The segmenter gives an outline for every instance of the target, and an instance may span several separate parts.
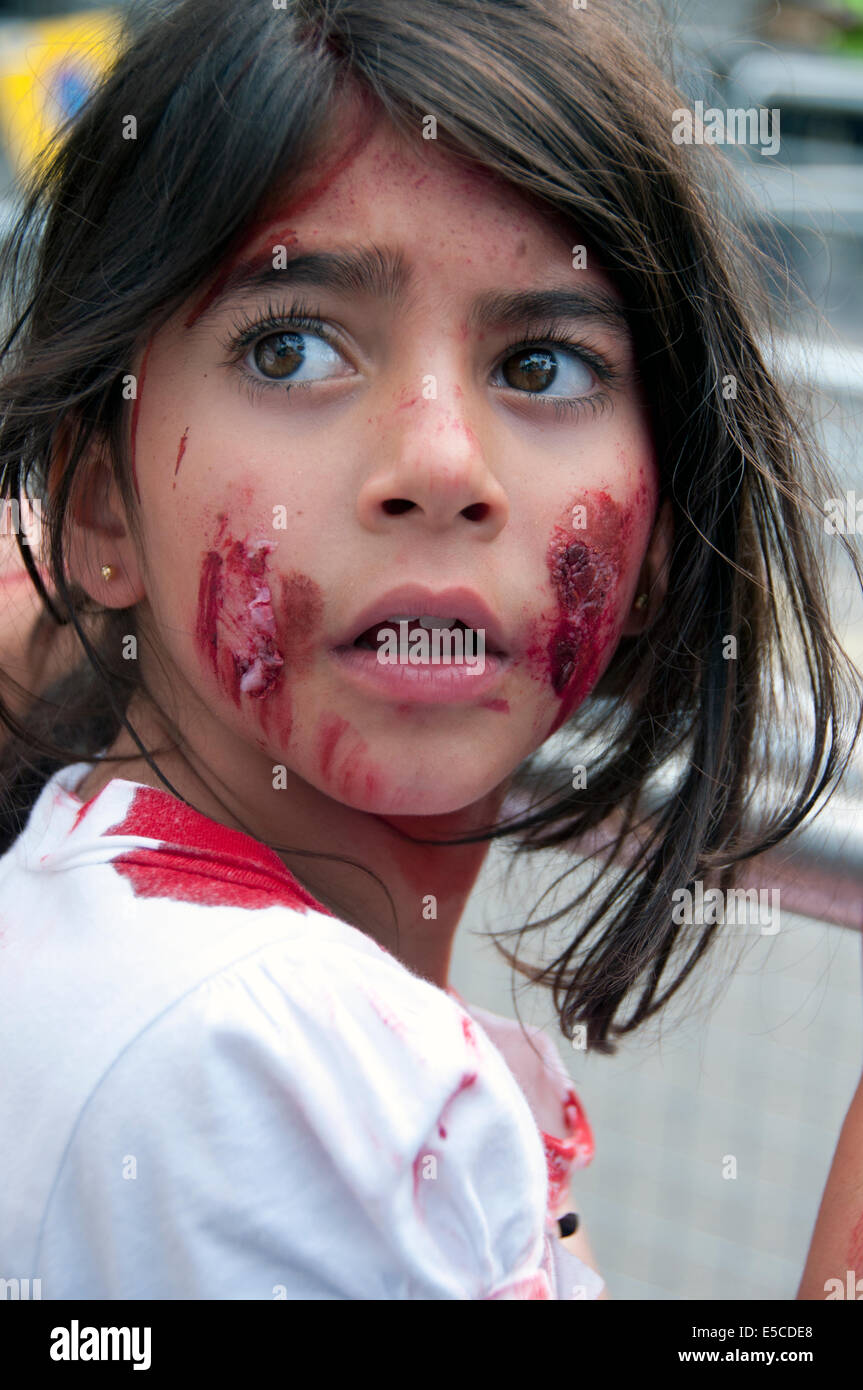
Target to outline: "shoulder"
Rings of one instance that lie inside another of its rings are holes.
[[[540,1129],[548,1136],[561,1134],[571,1137],[580,1122],[586,1131],[583,1143],[579,1143],[578,1166],[584,1166],[592,1156],[593,1150],[586,1119],[572,1079],[563,1062],[557,1047],[547,1032],[538,1026],[505,1017],[464,1001],[453,989],[451,994],[481,1027],[502,1055],[525,1095]]]
[[[326,930],[271,942],[198,984],[140,1032],[106,1072],[78,1119],[49,1202],[40,1255],[64,1289],[47,1297],[77,1296],[62,1270],[88,1268],[76,1291],[88,1297],[270,1297],[282,1285],[291,1297],[484,1298],[523,1273],[535,1277],[542,1246],[546,1183],[542,1150],[523,1095],[500,1057],[452,1000],[353,929],[322,921]]]

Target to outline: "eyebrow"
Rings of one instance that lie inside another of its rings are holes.
[[[394,304],[401,303],[412,283],[412,272],[399,251],[374,245],[356,250],[303,252],[288,258],[282,268],[274,267],[272,249],[233,265],[219,277],[186,321],[186,327],[210,319],[227,301],[264,288],[308,286],[347,294],[373,296]],[[587,285],[541,288],[511,292],[487,291],[475,297],[468,315],[468,327],[473,330],[512,328],[531,319],[555,320],[576,319],[592,320],[618,333],[628,334],[629,328],[625,307],[599,287]]]

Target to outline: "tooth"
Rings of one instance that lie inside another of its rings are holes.
[[[419,620],[421,626],[427,629],[432,629],[435,627],[452,627],[459,620],[455,618],[445,619],[427,615],[423,615]]]

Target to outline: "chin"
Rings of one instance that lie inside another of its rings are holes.
[[[431,817],[453,815],[473,805],[489,794],[500,781],[500,777],[469,780],[446,781],[439,771],[436,776],[402,785],[392,785],[377,796],[355,801],[345,800],[359,810],[383,817],[392,816]]]

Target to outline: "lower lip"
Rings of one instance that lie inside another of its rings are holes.
[[[418,665],[380,663],[372,650],[349,646],[333,648],[331,654],[348,680],[361,689],[402,702],[413,702],[419,704],[448,704],[463,703],[487,694],[500,680],[509,665],[509,658],[500,654],[484,653],[484,669],[464,664],[434,664]]]

